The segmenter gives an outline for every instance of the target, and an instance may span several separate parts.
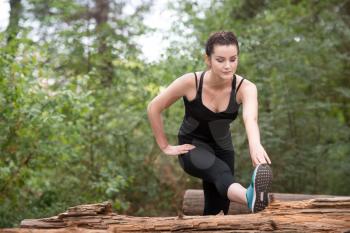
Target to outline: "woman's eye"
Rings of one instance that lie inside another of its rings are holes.
[[[217,60],[217,62],[221,63],[225,61],[223,60]],[[235,58],[234,60],[230,60],[230,62],[235,62],[236,60]]]

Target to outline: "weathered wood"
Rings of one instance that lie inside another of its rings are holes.
[[[192,216],[162,217],[136,217],[121,215],[107,211],[103,211],[99,212],[93,211],[86,205],[81,216],[78,215],[78,208],[73,208],[74,216],[65,214],[50,218],[30,220],[23,220],[21,224],[22,229],[3,229],[1,232],[13,233],[18,232],[22,233],[36,232],[49,232],[47,233],[59,232],[63,233],[68,232],[135,232],[219,232],[326,232],[345,232],[350,231],[350,197],[344,197],[342,198],[322,198],[309,200],[288,202],[276,201],[272,202],[268,208],[261,212],[255,214],[241,215]],[[90,216],[85,215],[87,209],[94,214]],[[96,206],[106,205],[106,210],[110,204],[103,203]],[[65,227],[60,229],[51,229],[59,227]],[[37,230],[34,228],[46,228]]]
[[[183,201],[182,210],[185,215],[202,215],[204,207],[204,195],[203,190],[197,189],[189,189],[185,192]],[[340,196],[324,195],[297,194],[273,193],[269,195],[270,200],[283,201],[293,201],[308,200],[318,198],[327,198],[338,197]],[[246,214],[250,213],[250,212],[246,205],[243,205],[238,203],[230,202],[229,214]]]
[[[108,227],[107,223],[104,222],[103,219],[109,219],[109,215],[113,214],[112,211],[112,207],[111,203],[107,202],[95,204],[79,205],[74,207],[70,207],[67,211],[56,216],[50,218],[38,219],[33,219],[23,220],[21,223],[21,227],[26,228],[34,228],[38,229],[43,228],[60,228],[64,227],[75,226],[96,229],[107,229]]]

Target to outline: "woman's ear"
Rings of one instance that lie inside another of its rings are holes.
[[[211,67],[211,64],[210,57],[206,54],[203,55],[203,56],[208,69],[212,68]]]

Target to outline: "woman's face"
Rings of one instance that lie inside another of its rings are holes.
[[[238,53],[236,45],[214,45],[213,52],[209,58],[208,57],[210,67],[213,73],[221,78],[226,79],[231,79],[233,75],[236,72],[238,63]]]

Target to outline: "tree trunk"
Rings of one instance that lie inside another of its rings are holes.
[[[66,212],[54,217],[42,219],[34,219],[22,220],[21,225],[22,229],[3,229],[2,232],[13,233],[17,232],[26,233],[33,232],[33,228],[37,232],[113,232],[204,232],[300,232],[345,232],[350,231],[350,197],[341,197],[337,198],[320,198],[309,200],[284,202],[275,200],[263,211],[255,214],[241,215],[192,216],[162,217],[136,217],[121,215],[112,212],[111,204],[107,202],[99,204],[87,205],[83,205],[71,208]]]
[[[204,208],[204,195],[203,190],[197,189],[199,190],[191,189],[185,191],[183,203],[182,210],[185,215],[202,215]],[[340,196],[322,195],[296,194],[272,193],[271,192],[269,196],[270,200],[283,201],[295,201],[308,200],[316,198],[325,198],[338,197]],[[247,206],[239,203],[231,202],[228,214],[246,214],[250,212]]]
[[[102,80],[103,85],[107,87],[111,85],[114,74],[113,66],[112,61],[112,47],[108,45],[108,32],[107,28],[108,24],[108,15],[110,11],[109,0],[95,0],[95,11],[94,18],[96,22],[96,32],[98,40],[98,51],[102,58],[100,66],[101,71],[104,75],[104,78]]]
[[[10,13],[9,22],[8,26],[6,30],[7,36],[7,43],[9,44],[17,35],[19,31],[19,23],[22,13],[22,7],[21,0],[10,0]],[[16,48],[18,47],[17,45]]]

